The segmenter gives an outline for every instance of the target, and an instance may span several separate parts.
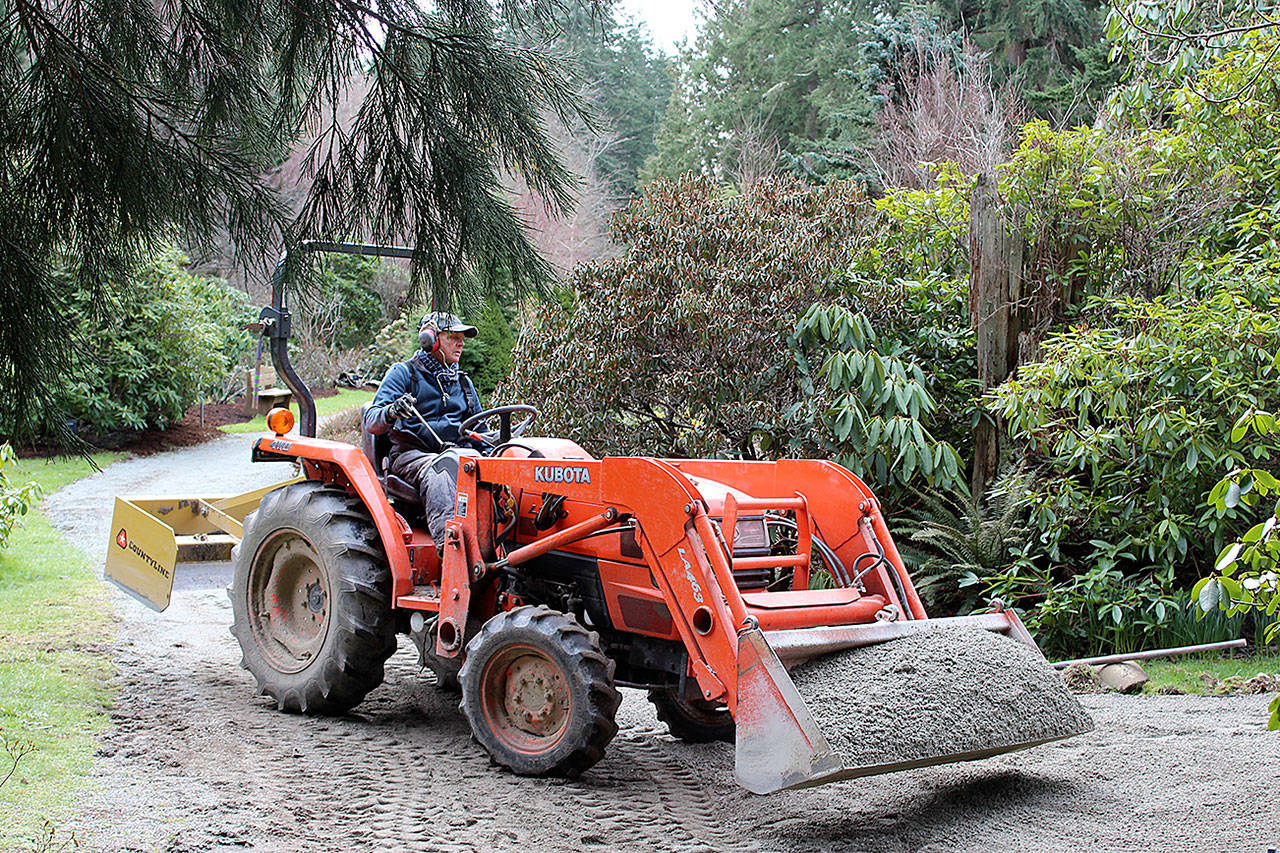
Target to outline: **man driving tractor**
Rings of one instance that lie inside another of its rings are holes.
[[[479,450],[485,445],[475,437],[461,435],[460,426],[466,419],[482,410],[479,396],[469,376],[458,367],[466,338],[477,336],[477,329],[451,313],[433,312],[425,315],[419,325],[419,350],[410,360],[391,365],[365,415],[364,428],[373,435],[389,434],[388,472],[416,487],[426,509],[429,531],[437,543],[441,543],[444,526],[452,512],[456,471],[438,463],[438,455],[450,445]]]

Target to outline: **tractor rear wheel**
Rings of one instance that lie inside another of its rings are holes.
[[[242,665],[254,675],[261,693],[271,697],[281,710],[305,713],[341,713],[356,705],[384,679],[383,665],[397,647],[391,610],[391,576],[376,530],[361,502],[338,488],[317,482],[302,482],[267,493],[257,510],[246,518],[243,538],[233,551],[234,577],[230,593],[234,615],[232,631],[243,651]]]
[[[682,696],[677,688],[650,689],[648,695],[649,701],[654,705],[658,718],[666,724],[671,735],[681,740],[692,743],[706,743],[718,741],[734,742],[736,737],[735,721],[726,707],[703,699],[689,699]]]
[[[466,659],[459,674],[462,688],[461,706],[475,736],[496,763],[522,775],[553,775],[576,776],[599,761],[618,728],[613,719],[621,699],[613,684],[614,663],[601,652],[598,635],[583,628],[574,617],[542,606],[524,606],[493,616],[468,645]]]

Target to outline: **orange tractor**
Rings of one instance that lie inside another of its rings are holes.
[[[456,474],[456,503],[442,544],[427,535],[417,490],[384,471],[384,439],[365,434],[362,448],[315,438],[315,403],[288,359],[289,314],[283,297],[287,254],[275,273],[273,304],[261,316],[277,370],[300,403],[301,429],[294,434],[289,410],[275,409],[252,451],[254,461],[297,460],[303,478],[266,493],[256,508],[190,499],[190,517],[239,541],[234,550],[233,630],[258,686],[284,710],[307,713],[342,713],[379,685],[400,633],[410,637],[443,684],[456,683],[473,734],[497,763],[521,774],[577,774],[599,761],[615,732],[620,687],[644,689],[674,736],[695,741],[732,740],[740,784],[759,793],[881,771],[847,764],[828,744],[786,668],[816,656],[912,636],[947,625],[975,626],[1035,645],[1012,611],[951,619],[929,620],[889,533],[878,500],[858,477],[836,464],[815,460],[750,461],[593,457],[571,440],[528,436],[534,408],[508,405],[479,414],[464,426],[464,434],[489,421],[486,454],[454,447],[435,462]],[[136,591],[173,566],[116,544],[107,568],[109,577]],[[913,766],[995,754],[1078,733],[1037,731],[959,755],[940,751],[908,763]],[[313,242],[302,249],[405,256],[407,249]],[[182,530],[177,512],[170,512],[166,529]]]

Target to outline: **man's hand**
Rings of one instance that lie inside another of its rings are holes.
[[[384,410],[384,417],[389,422],[401,419],[415,419],[418,415],[415,399],[412,394],[406,393],[391,402]]]

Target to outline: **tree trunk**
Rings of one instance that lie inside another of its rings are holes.
[[[970,315],[976,334],[978,376],[984,392],[1007,379],[1018,364],[1022,290],[1023,242],[1020,233],[1009,226],[997,192],[994,176],[982,174],[978,178],[971,202],[970,243]],[[975,499],[980,496],[999,468],[1004,425],[996,415],[988,415],[975,428],[975,449],[972,489]]]

